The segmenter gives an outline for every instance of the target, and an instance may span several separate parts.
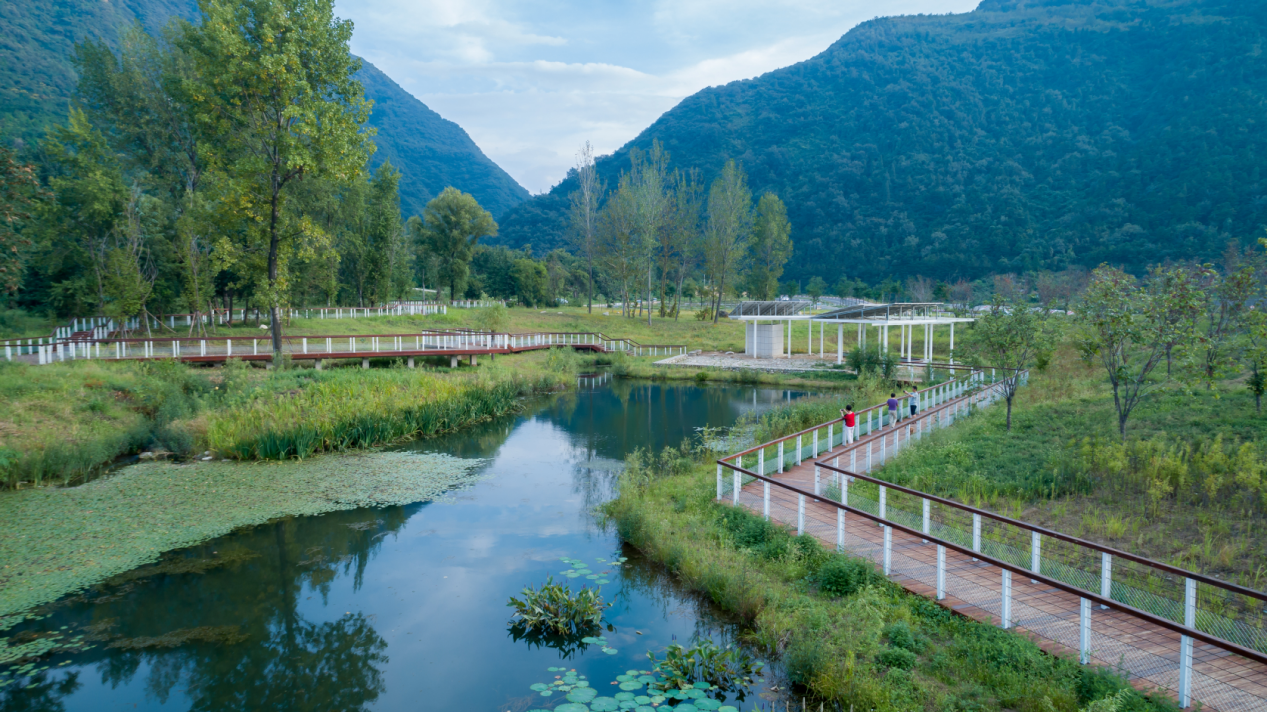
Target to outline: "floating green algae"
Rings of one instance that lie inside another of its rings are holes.
[[[477,482],[482,462],[432,453],[368,452],[277,463],[200,462],[195,464],[149,463],[132,466],[117,475],[74,488],[25,490],[0,494],[0,521],[6,522],[6,535],[0,538],[0,616],[24,611],[138,567],[156,562],[160,554],[226,534],[234,529],[286,516],[309,515],[363,507],[382,507],[440,499],[446,492]]]

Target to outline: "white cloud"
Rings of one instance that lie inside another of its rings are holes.
[[[544,192],[565,175],[581,142],[589,139],[602,154],[616,150],[685,97],[705,87],[751,77],[813,57],[858,22],[880,14],[968,11],[978,0],[796,0],[775,4],[759,0],[639,0],[616,4],[551,0],[340,0],[337,13],[357,23],[352,48],[437,112],[464,127],[485,153],[532,192]]]

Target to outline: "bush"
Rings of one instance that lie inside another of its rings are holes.
[[[914,652],[901,648],[891,647],[882,651],[878,654],[876,659],[879,664],[887,667],[905,670],[911,670],[915,665],[917,658]]]
[[[870,564],[861,560],[842,556],[835,556],[818,570],[818,584],[821,591],[836,596],[845,596],[852,595],[866,586],[874,575]]]
[[[898,621],[885,627],[883,633],[889,640],[891,646],[919,654],[923,652],[927,646],[927,640],[915,633],[907,621]]]

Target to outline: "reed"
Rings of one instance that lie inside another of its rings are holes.
[[[371,379],[350,368],[321,379],[296,392],[255,399],[248,404],[216,411],[207,418],[205,438],[208,448],[227,458],[273,460],[308,457],[320,452],[369,447],[412,436],[427,436],[447,432],[519,409],[522,396],[560,388],[564,382],[554,374],[513,375],[498,377],[456,377],[402,369],[380,370]]]

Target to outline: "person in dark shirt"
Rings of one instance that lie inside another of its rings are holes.
[[[899,405],[900,405],[895,393],[891,393],[887,403],[890,419],[890,424],[895,428],[900,418]]]

